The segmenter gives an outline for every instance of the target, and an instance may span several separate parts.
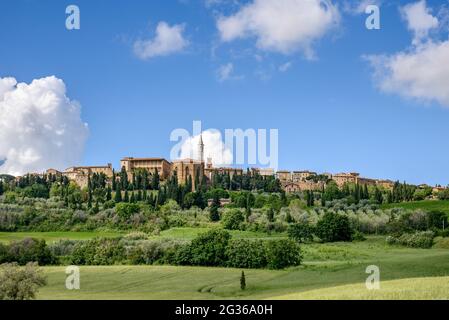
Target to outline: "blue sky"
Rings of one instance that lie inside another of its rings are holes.
[[[323,172],[356,171],[367,177],[398,179],[416,183],[449,184],[449,142],[448,135],[449,109],[440,93],[423,94],[424,100],[405,96],[393,90],[381,90],[373,73],[373,68],[364,56],[383,55],[392,56],[400,52],[412,53],[413,34],[400,12],[400,7],[417,1],[392,1],[381,5],[381,30],[367,30],[364,25],[367,15],[348,11],[339,5],[340,21],[311,43],[315,57],[309,60],[302,49],[287,53],[256,46],[257,36],[250,36],[227,42],[222,41],[217,25],[217,16],[230,17],[252,1],[204,5],[205,1],[196,0],[172,1],[63,1],[3,0],[0,4],[0,77],[14,77],[19,82],[29,83],[34,79],[54,75],[66,84],[68,97],[80,102],[82,109],[81,118],[90,126],[81,164],[90,165],[112,162],[117,167],[123,156],[160,156],[168,158],[173,144],[169,139],[172,130],[178,128],[191,129],[193,120],[201,120],[204,129],[249,128],[279,129],[279,169],[307,169]],[[153,39],[157,25],[162,20],[170,26],[182,25],[184,38],[189,44],[179,52],[143,59],[134,54],[133,45],[138,39]],[[70,4],[78,5],[81,12],[81,30],[68,31],[65,27],[65,8]],[[439,44],[448,38],[444,27],[432,32],[432,41]],[[217,70],[231,63],[234,71],[226,80],[220,81]],[[425,4],[435,16],[444,9],[442,1],[429,1]],[[284,73],[278,69],[287,62],[291,65]]]

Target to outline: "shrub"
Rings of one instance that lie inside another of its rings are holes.
[[[353,240],[356,241],[363,241],[367,240],[363,233],[359,232],[360,231],[355,231],[353,236]]]
[[[59,256],[57,257],[63,256],[67,256],[71,255],[77,242],[77,241],[65,239],[66,240],[60,240],[51,244],[48,246],[50,251],[54,256]]]
[[[0,266],[0,300],[25,300],[34,299],[39,287],[46,285],[46,280],[35,263],[28,263],[25,268],[19,267],[17,263],[10,263],[8,264],[4,264]]]
[[[431,248],[433,245],[433,241],[435,234],[431,231],[423,231],[425,232],[405,233],[398,237],[393,236],[389,236],[386,240],[388,244],[397,244],[410,247],[419,248]]]
[[[280,239],[274,240],[266,241],[267,260],[267,266],[271,269],[283,269],[290,266],[295,266],[300,265],[301,261],[301,257],[299,244],[293,240],[287,239]]]
[[[148,239],[148,234],[144,232],[136,231],[137,232],[132,232],[125,235],[123,238],[127,240],[134,240],[132,241],[139,240],[144,240]]]
[[[223,217],[222,222],[224,228],[230,230],[238,230],[241,228],[241,224],[243,223],[245,219],[243,213],[238,209],[230,209],[225,212]]]
[[[140,212],[140,207],[138,204],[132,203],[118,203],[115,208],[116,210],[116,212],[120,218],[124,219],[128,219],[129,218],[133,215]]]
[[[331,213],[327,212],[318,222],[316,228],[316,235],[324,242],[348,241],[352,241],[352,234],[353,232],[348,217],[338,214]]]
[[[176,253],[177,249],[181,246],[182,243],[174,240],[168,239],[163,239],[159,240],[153,240],[145,241],[138,245],[132,248],[128,254],[128,258],[132,264],[143,264],[166,263],[178,264],[173,257]]]
[[[120,243],[120,239],[116,238],[112,239],[104,238],[98,238],[91,240],[78,242],[75,246],[70,260],[72,264],[77,265],[114,265],[123,262],[126,258],[124,246]]]
[[[265,268],[267,265],[267,254],[266,247],[264,241],[260,240],[251,240],[242,239],[238,240],[230,240],[227,250],[228,264],[229,267],[240,268]]]
[[[443,229],[443,228],[448,226],[448,217],[446,213],[439,211],[432,211],[428,213],[428,225],[429,229],[434,229],[432,228],[439,229]]]
[[[411,234],[404,234],[399,238],[399,242],[404,245],[409,247],[422,248],[428,248],[432,247],[433,243],[434,233],[431,231],[426,231],[422,232],[418,232]]]
[[[213,229],[196,237],[187,248],[183,248],[183,258],[189,261],[191,265],[212,266],[224,266],[227,260],[226,249],[231,236],[227,231],[218,229]]]
[[[449,249],[449,238],[447,238],[439,237],[435,239],[435,243],[434,247],[437,248],[445,249]]]
[[[313,227],[305,223],[298,223],[291,225],[288,229],[288,234],[289,238],[301,243],[302,242],[311,242],[313,239]]]
[[[20,265],[25,265],[30,262],[36,262],[42,265],[50,265],[56,263],[56,258],[51,252],[47,246],[44,240],[35,239],[27,238],[21,241],[14,241],[9,244],[6,248],[6,253],[3,257],[4,260],[0,262],[16,262]]]

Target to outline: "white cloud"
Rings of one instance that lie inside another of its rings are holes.
[[[224,143],[220,132],[216,130],[207,130],[202,132],[202,137],[204,145],[204,154],[205,158],[212,158],[212,162],[214,166],[220,166],[229,165],[233,163],[233,155],[231,150],[227,148]],[[198,147],[200,135],[196,135],[198,136],[191,137],[185,141],[181,148],[180,159],[192,158],[196,159],[199,151]]]
[[[436,102],[443,106],[449,107],[449,64],[447,63],[449,55],[449,40],[443,41],[435,41],[427,37],[429,30],[438,27],[438,20],[429,14],[430,9],[426,7],[426,1],[421,1],[406,6],[400,9],[408,24],[408,28],[414,33],[415,37],[409,49],[392,55],[373,55],[365,57],[371,64],[375,72],[375,79],[380,89],[386,92],[392,93],[396,93],[404,97],[420,100],[426,102]]]
[[[149,59],[158,56],[164,56],[179,52],[185,49],[189,45],[189,41],[184,38],[183,34],[185,27],[184,25],[176,25],[170,26],[165,22],[160,22],[157,27],[154,39],[143,40],[139,40],[134,43],[134,53],[141,59]]]
[[[413,49],[411,52],[401,52],[391,56],[370,56],[368,58],[375,70],[376,79],[380,88],[386,92],[397,93],[405,97],[437,102],[442,105],[449,107],[449,66],[448,62],[449,52],[449,41],[435,43],[430,42]]]
[[[279,68],[278,68],[280,72],[285,72],[292,67],[293,63],[291,62],[287,62],[279,66]]]
[[[361,14],[365,14],[366,12],[366,8],[371,5],[374,5],[379,6],[382,4],[382,0],[348,0],[343,2],[343,11],[355,15]]]
[[[219,31],[223,42],[228,42],[243,38],[254,37],[258,40],[256,44],[259,49],[287,54],[302,51],[309,58],[313,57],[312,45],[314,41],[322,37],[333,27],[339,24],[340,17],[337,7],[332,4],[330,0],[254,0],[254,1],[240,8],[238,12],[230,16],[221,16],[217,21],[217,27]]]
[[[220,66],[217,71],[217,75],[218,81],[223,82],[227,80],[237,80],[242,79],[242,76],[240,76],[234,75],[234,67],[233,63],[227,63],[227,64]]]
[[[0,167],[0,172],[15,175],[19,175],[30,172],[42,172],[46,169],[51,168],[62,169],[75,164],[81,159],[88,134],[87,124],[82,122],[80,114],[80,105],[66,96],[66,88],[63,81],[51,75],[51,77],[33,80],[31,84],[19,83],[13,78],[0,78],[0,159],[5,161]]]
[[[430,10],[427,6],[425,0],[422,0],[415,3],[409,4],[401,8],[401,13],[403,17],[407,22],[408,26],[408,29],[414,33],[414,44],[418,44],[424,39],[426,39],[430,30],[438,28],[439,23],[437,18],[432,15]]]

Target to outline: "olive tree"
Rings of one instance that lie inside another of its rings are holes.
[[[27,300],[34,299],[39,288],[46,285],[46,278],[42,275],[41,271],[38,267],[37,263],[28,263],[26,266],[22,267],[15,263],[8,263],[0,265],[0,300]]]

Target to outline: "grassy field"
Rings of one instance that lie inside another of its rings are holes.
[[[159,236],[153,236],[149,238],[155,239],[160,238],[165,238],[183,240],[191,240],[199,234],[206,232],[212,228],[192,228],[185,227],[181,228],[170,228],[172,229],[162,231]],[[284,233],[274,233],[270,235],[260,232],[243,231],[235,230],[230,230],[229,232],[233,238],[256,239],[267,239],[284,237],[288,236]]]
[[[116,237],[124,234],[119,232],[0,232],[0,242],[7,243],[11,241],[21,240],[27,238],[45,239],[47,243],[58,241],[63,239],[76,240],[86,240],[91,239],[97,237]]]
[[[27,238],[32,238],[43,239],[50,243],[64,239],[75,240],[86,240],[98,237],[115,237],[128,234],[124,232],[49,232],[0,232],[0,242],[7,243],[14,240],[21,240]],[[154,239],[163,238],[168,239],[191,240],[199,234],[210,230],[210,228],[173,228],[162,232],[157,236],[150,236],[149,239]],[[286,237],[286,234],[280,233],[273,233],[271,236],[265,233],[245,231],[229,231],[234,238],[244,238],[249,239],[256,238],[260,239],[282,237]]]
[[[447,298],[449,293],[449,249],[416,249],[388,246],[382,237],[371,237],[365,242],[303,245],[304,262],[302,266],[281,271],[263,270],[245,270],[247,286],[247,290],[241,291],[239,287],[240,269],[217,268],[156,266],[122,266],[100,267],[81,267],[81,290],[71,291],[65,289],[65,267],[43,267],[48,277],[49,284],[38,293],[38,299],[253,299],[288,298],[292,299],[325,298],[363,298],[369,299],[410,298],[414,299],[429,298]],[[363,288],[367,275],[365,271],[367,265],[378,265],[381,273],[381,291],[374,293]],[[443,277],[439,279],[431,277]],[[418,290],[421,284],[422,290]]]
[[[427,211],[441,211],[446,213],[449,214],[449,201],[426,200],[424,201],[420,201],[392,204],[386,204],[381,207],[386,209],[393,208],[401,208],[414,210],[417,209],[421,209]]]
[[[331,300],[333,299],[354,300],[434,300],[449,299],[449,277],[435,277],[433,278],[417,278],[388,281],[383,282],[379,290],[367,290],[364,284],[357,284],[314,290],[276,297],[272,299],[285,300]]]

